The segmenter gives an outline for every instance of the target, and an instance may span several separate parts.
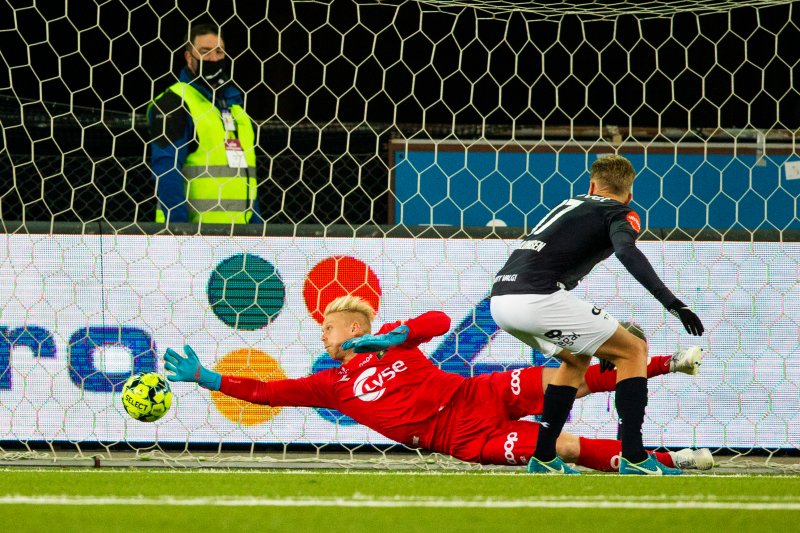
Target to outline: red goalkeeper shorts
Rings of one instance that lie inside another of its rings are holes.
[[[539,426],[538,422],[518,420],[525,416],[541,414],[543,402],[542,367],[530,367],[506,372],[488,374],[467,379],[456,393],[438,421],[436,428],[435,449],[465,461],[487,464],[512,465],[525,465],[535,450]]]

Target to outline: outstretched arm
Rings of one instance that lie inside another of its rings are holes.
[[[167,379],[174,382],[194,382],[207,389],[212,390],[219,390],[222,378],[221,374],[209,370],[202,366],[195,352],[189,345],[184,345],[185,358],[169,347],[164,356],[165,365],[165,370],[173,373],[167,375]]]
[[[278,380],[265,382],[255,379],[243,377],[222,375],[203,367],[193,349],[187,345],[184,346],[185,358],[169,347],[164,356],[166,370],[173,373],[167,375],[167,379],[174,382],[192,382],[210,390],[217,390],[229,396],[256,404],[276,406],[318,407],[337,408],[335,396],[330,385],[328,370],[303,378]]]
[[[693,312],[667,288],[652,267],[648,259],[636,246],[634,237],[626,231],[616,231],[611,237],[616,256],[624,266],[642,286],[646,288],[669,312],[681,320],[687,332],[693,335],[702,335],[704,328],[698,316]]]
[[[278,380],[265,382],[255,379],[236,376],[222,376],[220,392],[229,396],[256,404],[276,406],[312,407],[339,408],[332,394],[328,394],[331,389],[328,382],[323,377],[327,375],[323,372],[302,378]]]
[[[404,342],[405,345],[414,346],[428,342],[433,338],[444,334],[449,331],[451,323],[450,317],[446,314],[440,311],[428,311],[414,318],[409,319],[403,322],[397,322],[386,324],[379,330],[380,334],[391,330],[402,324],[409,328],[407,339]]]
[[[398,321],[386,324],[381,327],[377,334],[369,334],[349,339],[342,344],[342,350],[352,349],[357,353],[368,353],[383,350],[400,345],[414,347],[429,341],[434,337],[446,333],[450,327],[450,319],[448,315],[439,311],[430,311],[404,322]]]
[[[188,144],[191,138],[188,114],[183,108],[182,100],[174,93],[168,92],[156,101],[148,111],[149,126],[151,138],[150,147],[150,166],[159,202],[159,207],[170,222],[188,222],[188,210],[184,188],[184,178],[181,169],[188,155]]]

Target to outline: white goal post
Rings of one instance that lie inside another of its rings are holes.
[[[752,1],[567,3],[496,1],[301,1],[196,3],[177,1],[166,10],[142,0],[93,3],[9,2],[0,7],[0,32],[5,46],[0,66],[0,370],[0,448],[7,458],[126,456],[192,461],[242,452],[249,462],[268,456],[289,465],[288,451],[300,451],[303,461],[384,464],[451,465],[443,459],[399,446],[332,410],[249,407],[183,384],[174,385],[175,403],[163,420],[149,425],[128,418],[119,401],[120,383],[135,370],[163,370],[163,350],[191,342],[207,366],[267,379],[302,377],[331,365],[319,340],[319,303],[343,292],[370,290],[384,323],[436,308],[452,316],[453,330],[423,346],[438,365],[466,375],[549,362],[496,328],[485,306],[492,278],[510,252],[550,208],[588,188],[588,168],[597,157],[613,152],[629,156],[638,172],[633,203],[645,229],[641,246],[665,282],[704,319],[706,356],[699,379],[671,375],[651,381],[645,444],[666,448],[701,446],[728,453],[796,453],[800,448],[800,277],[800,155],[797,150],[800,92],[794,75],[800,61],[798,9],[791,1]],[[157,191],[150,158],[147,108],[185,66],[182,52],[190,25],[204,21],[221,27],[245,108],[255,124],[258,202],[263,225],[156,224]],[[575,289],[617,317],[642,326],[654,355],[671,353],[693,342],[612,257]],[[584,436],[610,438],[616,435],[615,413],[606,393],[578,402],[567,429]]]

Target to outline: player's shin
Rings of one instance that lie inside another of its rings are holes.
[[[542,462],[552,461],[556,456],[556,441],[562,430],[576,397],[577,389],[571,386],[550,384],[545,391],[540,429],[538,435],[536,449],[534,456]]]
[[[647,380],[643,377],[633,377],[617,382],[615,402],[620,421],[620,433],[622,444],[622,456],[632,463],[638,463],[647,459],[647,454],[644,449],[642,438],[642,429],[647,401]]]

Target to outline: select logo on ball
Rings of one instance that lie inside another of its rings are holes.
[[[160,374],[153,372],[134,374],[124,383],[121,398],[123,407],[130,416],[137,420],[144,422],[153,422],[164,416],[172,404],[172,393],[170,385]]]

